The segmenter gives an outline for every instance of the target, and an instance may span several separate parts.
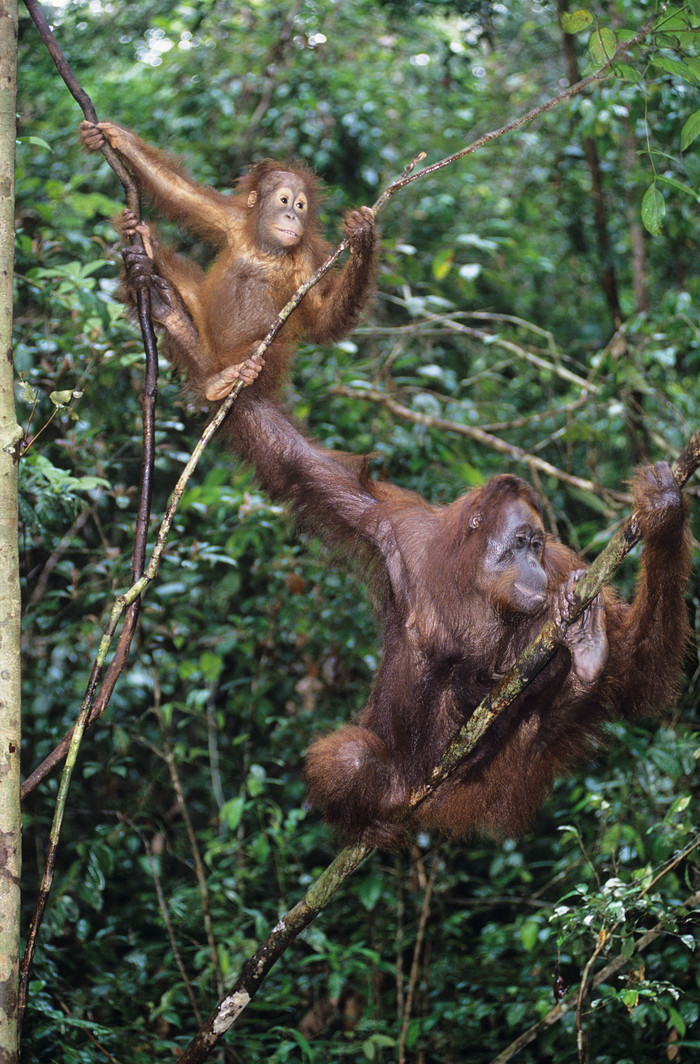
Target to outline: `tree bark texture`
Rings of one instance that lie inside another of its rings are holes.
[[[0,0],[0,885],[0,1064],[15,1064],[18,1060],[17,995],[18,988],[21,828],[19,797],[20,769],[20,602],[17,525],[18,521],[17,485],[18,447],[21,436],[14,407],[12,328],[14,241],[14,163],[16,132],[17,0]]]

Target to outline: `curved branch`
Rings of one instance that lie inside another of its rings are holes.
[[[137,306],[145,353],[145,377],[142,401],[142,459],[140,477],[139,501],[132,552],[132,580],[138,579],[143,572],[151,507],[155,446],[155,421],[158,369],[157,346],[150,313],[150,294],[145,286],[137,291]],[[89,722],[94,692],[102,669],[99,657],[93,666],[80,713],[66,749],[67,758],[59,789],[51,830],[43,876],[30,928],[21,968],[18,1007],[20,1026],[26,1004],[30,973],[39,931],[52,885],[56,857],[68,791],[81,740]],[[79,84],[36,0],[24,0],[30,15],[62,78],[88,120],[97,121],[97,115],[91,100]],[[113,659],[94,701],[104,709],[108,703],[117,680],[126,662],[140,612],[140,600],[136,599],[130,606]],[[122,184],[128,206],[140,217],[140,197],[137,185],[116,154],[105,145],[104,155]]]

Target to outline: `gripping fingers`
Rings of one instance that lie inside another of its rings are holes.
[[[258,376],[265,364],[264,358],[258,355],[254,355],[242,362],[228,367],[207,380],[205,391],[206,398],[212,401],[217,401],[226,397],[240,378],[246,387],[251,384]]]
[[[372,237],[374,233],[374,213],[370,207],[364,206],[356,210],[351,211],[346,217],[344,227],[345,234],[352,243],[365,240]]]
[[[97,124],[85,120],[80,123],[79,129],[82,142],[87,149],[91,151],[99,151],[103,146],[105,142],[105,137]]]
[[[254,355],[238,366],[239,376],[244,382],[246,386],[252,383],[259,375],[265,364],[264,356],[258,355]]]
[[[553,618],[558,628],[569,624],[576,604],[575,589],[578,582],[585,573],[585,569],[578,569],[570,572],[565,583],[560,586],[553,600]]]
[[[140,279],[148,279],[154,274],[154,265],[152,260],[144,250],[137,246],[130,246],[122,251],[122,255],[129,280],[134,282]]]

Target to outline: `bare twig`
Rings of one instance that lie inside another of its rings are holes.
[[[497,129],[483,135],[469,145],[457,152],[415,173],[407,173],[393,183],[381,197],[374,209],[378,210],[391,195],[415,181],[436,172],[473,153],[488,143],[527,124],[556,107],[563,102],[579,94],[608,75],[620,58],[642,41],[652,28],[658,17],[655,13],[647,20],[633,37],[619,44],[611,58],[599,69],[527,113]]]
[[[176,965],[180,973],[197,1023],[201,1024],[201,1015],[190,979],[184,965],[169,912],[167,903],[158,872],[150,843],[146,836],[130,818],[118,814],[120,819],[130,826],[140,839],[144,849],[156,892],[158,904],[170,943]]]
[[[595,947],[584,968],[576,999],[576,1024],[578,1064],[584,1064],[584,1036],[582,1020],[582,1009],[590,972],[597,958],[609,941],[611,932],[603,926],[597,936]]]
[[[459,423],[414,411],[400,403],[388,394],[372,389],[337,386],[334,392],[351,398],[365,400],[380,404],[392,413],[407,421],[464,436],[544,474],[555,478],[571,486],[595,495],[614,499],[619,502],[630,502],[629,495],[618,491],[605,489],[594,482],[575,476],[557,468],[550,463],[517,446],[507,442],[479,427]]]
[[[419,972],[420,957],[423,946],[433,890],[437,871],[440,862],[439,849],[437,847],[433,855],[430,873],[425,887],[414,947],[408,987],[403,1012],[398,1051],[398,1064],[405,1064],[406,1056],[406,1042],[411,1013]]]
[[[163,746],[162,755],[166,763],[176,798],[177,807],[184,824],[190,847],[202,904],[202,911],[205,930],[218,996],[224,995],[223,977],[217,951],[212,922],[210,898],[204,864],[186,801],[174,753],[168,734],[165,720],[160,702],[160,684],[156,673],[155,678],[155,694],[153,708],[160,729]]]
[[[69,547],[74,537],[83,528],[93,511],[92,505],[88,504],[83,509],[49,556],[42,568],[32,592],[27,601],[25,610],[29,610],[41,600],[46,590],[51,573]],[[23,636],[23,644],[27,638],[26,630]]]

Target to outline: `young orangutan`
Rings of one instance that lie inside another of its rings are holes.
[[[267,334],[271,324],[301,284],[312,276],[329,255],[330,247],[318,234],[319,183],[310,170],[267,160],[252,165],[231,196],[191,181],[166,153],[153,148],[128,130],[109,122],[95,124],[85,121],[80,126],[82,141],[93,152],[107,142],[118,152],[158,211],[219,249],[214,262],[206,272],[161,243],[149,225],[139,226],[152,266],[139,249],[131,248],[126,256],[128,272],[152,278],[153,319],[165,328],[164,352],[187,376],[198,397],[216,401],[226,396],[241,375],[241,368]],[[303,337],[319,344],[336,342],[353,330],[371,291],[376,260],[376,236],[372,209],[363,207],[346,215],[344,230],[350,244],[350,258],[342,271],[330,271],[309,291],[281,329],[265,356],[266,369],[253,388],[267,395],[276,393],[287,372],[296,343]],[[129,233],[137,226],[134,216],[125,211],[123,227]]]

